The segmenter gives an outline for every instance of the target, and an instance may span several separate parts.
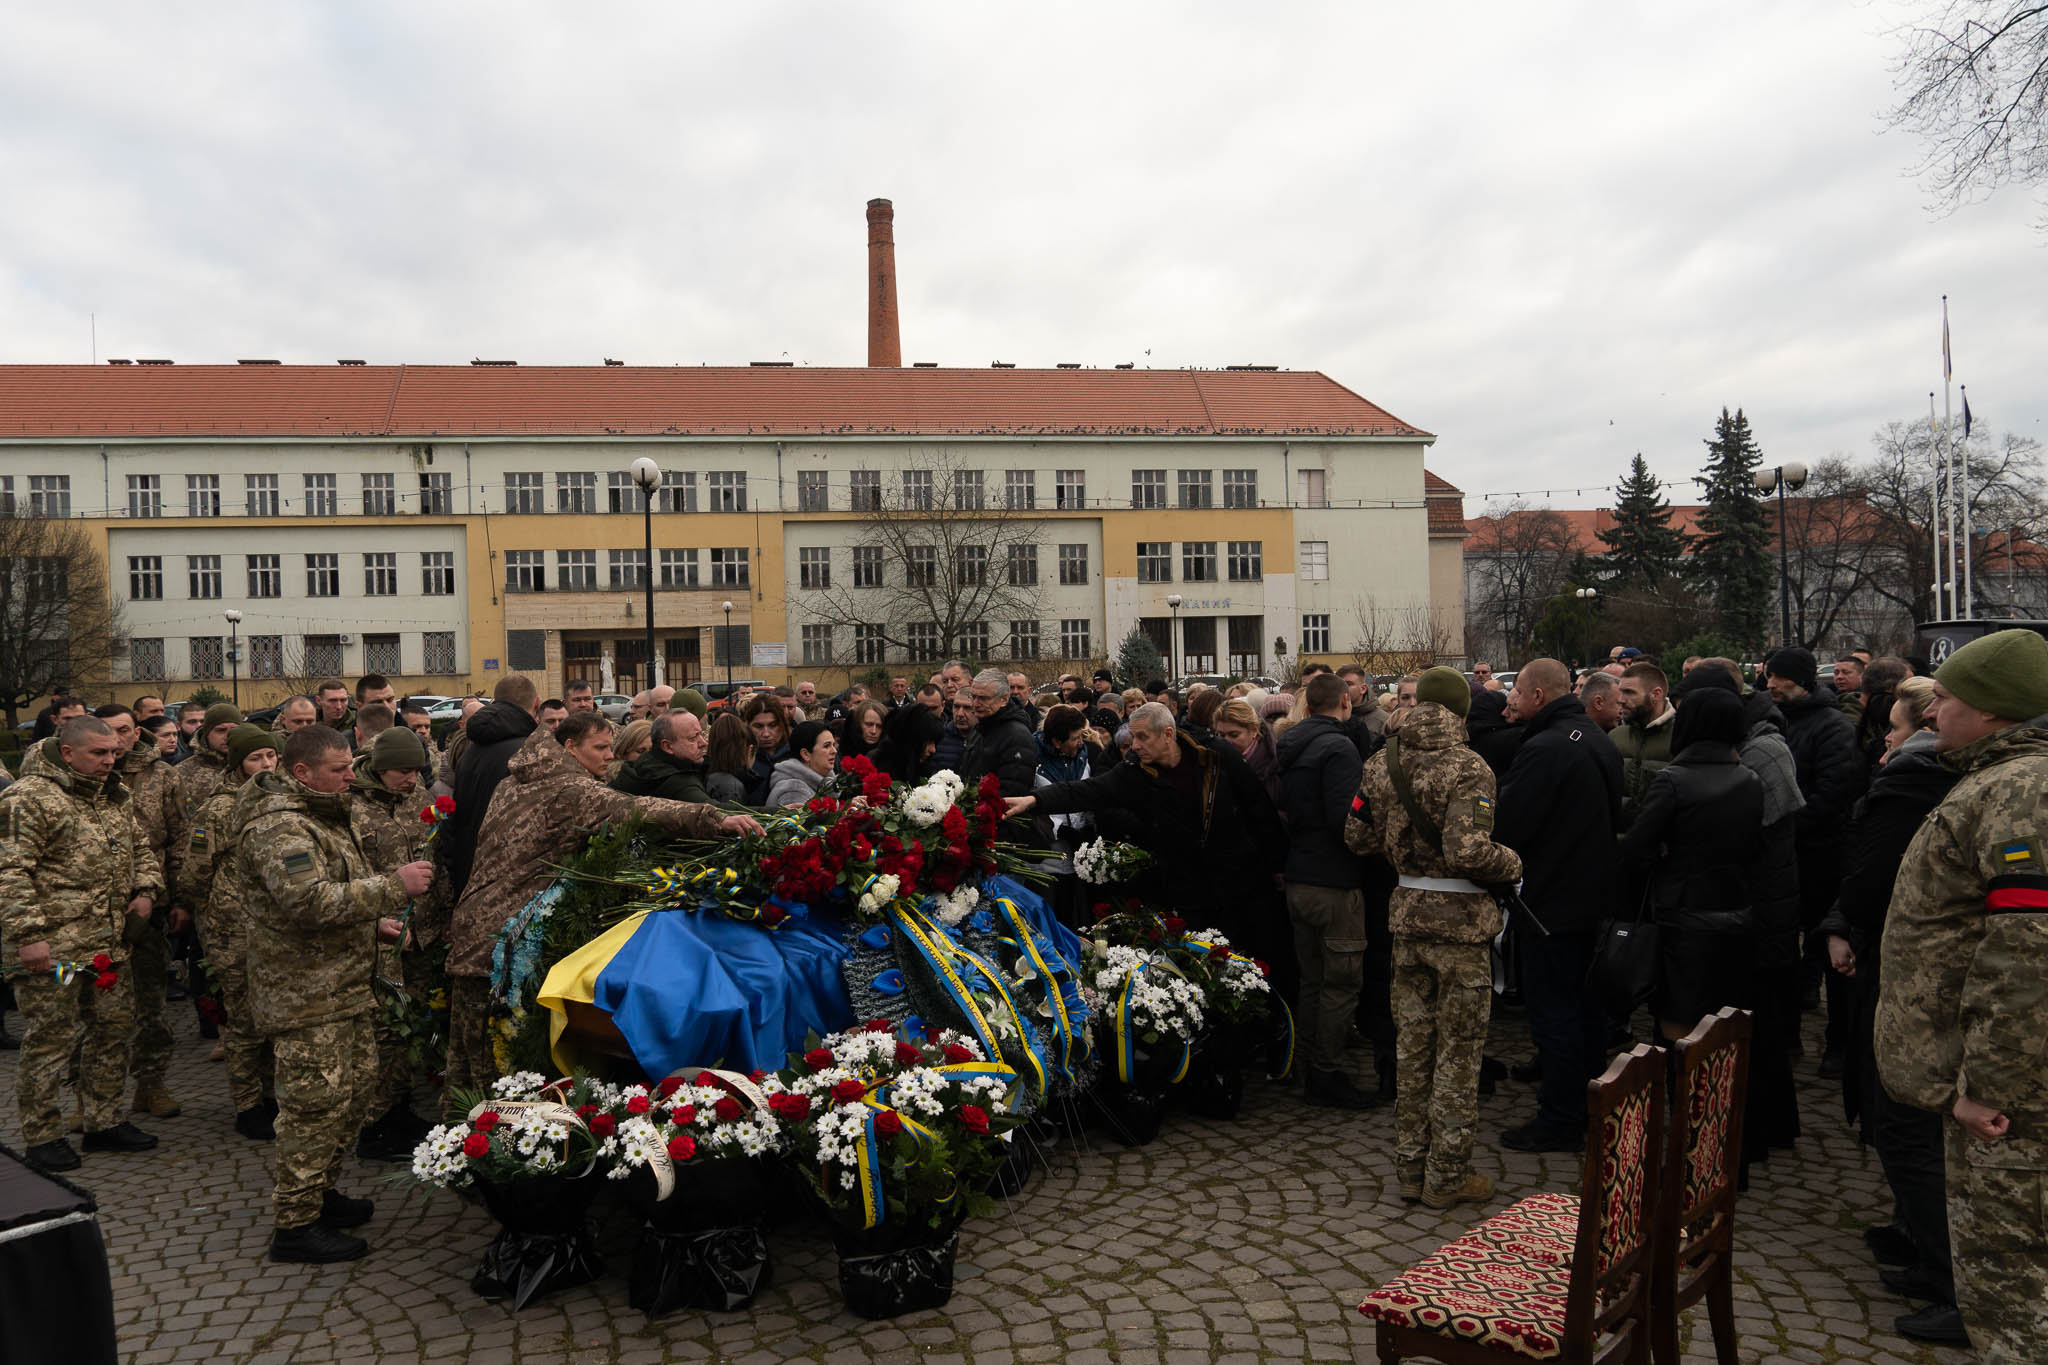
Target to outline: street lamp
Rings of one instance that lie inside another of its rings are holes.
[[[231,639],[228,656],[231,667],[233,703],[239,710],[239,671],[238,648],[238,628],[243,616],[239,610],[230,608],[224,611],[223,616],[230,627]]]
[[[654,460],[644,456],[635,460],[630,467],[631,477],[643,494],[643,516],[645,536],[645,559],[643,564],[646,612],[647,687],[651,690],[655,685],[655,647],[653,554],[651,520],[654,492],[661,485],[662,471]]]
[[[1178,594],[1170,594],[1166,600],[1169,607],[1173,614],[1170,629],[1169,687],[1177,687],[1178,645],[1178,612],[1184,599]]]
[[[728,599],[721,603],[726,622],[725,628],[726,632],[724,653],[726,666],[726,683],[725,704],[729,709],[732,703],[733,682],[732,677],[732,644],[730,634],[730,619],[734,604]]]
[[[1790,462],[1780,466],[1757,470],[1754,476],[1755,485],[1763,494],[1777,493],[1780,528],[1781,645],[1792,645],[1785,495],[1788,489],[1796,492],[1806,480],[1809,471],[1803,463]]]
[[[1600,594],[1598,588],[1587,586],[1575,590],[1573,596],[1583,603],[1588,604],[1585,610],[1586,624],[1583,646],[1585,660],[1590,667],[1593,639],[1593,613]]]

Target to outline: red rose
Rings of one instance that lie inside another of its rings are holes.
[[[863,1098],[867,1089],[861,1081],[849,1078],[835,1084],[830,1093],[834,1100],[841,1103],[855,1102]]]
[[[118,983],[118,977],[116,973],[109,971],[99,973],[94,982],[95,988],[103,992],[108,992],[114,989]]]
[[[761,1069],[758,1068],[748,1073],[748,1079],[757,1085],[765,1079],[766,1073]]]
[[[593,1115],[599,1112],[599,1106],[587,1103],[576,1107],[574,1111],[578,1117],[587,1120]]]
[[[1209,959],[1221,961],[1229,959],[1231,955],[1230,949],[1226,945],[1220,944],[1212,944],[1208,950]]]
[[[870,759],[862,755],[853,755],[845,759],[842,764],[842,771],[863,778],[877,771]]]
[[[714,1115],[721,1121],[731,1122],[738,1119],[744,1114],[744,1108],[736,1098],[728,1095],[719,1098],[714,1105]]]
[[[599,1139],[611,1138],[616,1131],[616,1120],[611,1114],[599,1113],[589,1117],[588,1126],[593,1136]]]
[[[985,800],[992,801],[998,800],[1002,797],[1001,784],[999,779],[994,773],[984,774],[977,785],[977,795]]]
[[[635,1115],[643,1115],[648,1113],[651,1108],[651,1101],[646,1095],[635,1095],[628,1099],[626,1106],[629,1113]]]
[[[832,1066],[835,1061],[833,1053],[828,1049],[820,1047],[809,1051],[804,1056],[804,1063],[814,1072],[820,1072]]]
[[[688,1126],[695,1122],[696,1116],[696,1111],[693,1104],[684,1104],[671,1109],[669,1113],[669,1120],[671,1124],[680,1127]]]
[[[916,1066],[921,1064],[923,1060],[923,1055],[920,1049],[910,1043],[898,1041],[895,1048],[895,1060],[899,1065],[908,1066]]]
[[[1098,922],[1111,916],[1114,912],[1113,908],[1106,902],[1096,902],[1092,908],[1093,918]]]
[[[1184,918],[1177,916],[1168,916],[1163,919],[1164,928],[1168,933],[1177,934],[1184,933],[1186,926],[1186,922]]]
[[[690,1159],[696,1151],[695,1139],[686,1134],[680,1134],[668,1140],[667,1151],[672,1160],[681,1161]]]
[[[831,797],[816,797],[806,803],[805,809],[809,814],[821,816],[837,813],[839,809],[839,803]]]
[[[437,815],[435,810],[431,808],[421,809],[420,818],[422,822],[431,825],[435,824],[437,820]]]
[[[977,1135],[988,1135],[990,1131],[989,1117],[985,1110],[976,1105],[961,1105],[958,1112],[961,1123],[971,1133]]]
[[[787,917],[787,912],[777,905],[771,904],[764,907],[760,913],[761,922],[765,925],[772,927],[784,921]]]
[[[91,967],[97,972],[108,972],[112,967],[112,961],[108,954],[103,952],[95,954],[90,963]]]
[[[685,1082],[680,1076],[671,1076],[662,1080],[656,1088],[656,1094],[661,1098],[665,1099],[673,1095]]]
[[[877,1133],[883,1136],[893,1136],[901,1132],[903,1126],[901,1116],[895,1110],[883,1110],[875,1116],[875,1126]]]
[[[1264,960],[1254,959],[1254,964],[1260,973],[1262,977],[1270,977],[1271,973],[1270,967]]]
[[[893,1024],[888,1019],[877,1018],[866,1021],[862,1026],[863,1030],[872,1033],[887,1033],[893,1031]]]
[[[435,798],[434,809],[444,815],[452,814],[456,808],[456,803],[451,795],[442,795]]]
[[[472,1126],[478,1134],[487,1134],[501,1122],[501,1114],[496,1111],[486,1110],[476,1115],[472,1122]]]
[[[797,1122],[804,1120],[810,1115],[811,1101],[808,1096],[791,1093],[781,1093],[771,1099],[771,1107],[788,1121]]]
[[[960,1064],[972,1062],[975,1058],[973,1053],[965,1046],[956,1043],[946,1045],[944,1051],[944,1060],[950,1064]]]
[[[473,1132],[464,1139],[462,1151],[467,1158],[480,1158],[486,1156],[490,1149],[489,1138],[483,1134]]]

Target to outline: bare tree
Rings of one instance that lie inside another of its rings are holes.
[[[1901,102],[1888,113],[1892,124],[1917,134],[1927,146],[1920,169],[1939,203],[1949,209],[1983,198],[2009,183],[2029,188],[2048,183],[2048,4],[2016,0],[1934,0],[1925,18],[1896,30],[1903,49],[1893,68]]]
[[[22,514],[10,507],[0,508],[0,701],[10,727],[16,724],[19,710],[41,697],[68,690],[75,691],[111,681],[115,656],[125,650],[118,613],[109,591],[105,568],[82,522]]]
[[[1785,500],[1785,562],[1793,642],[1820,653],[1832,642],[1851,646],[1877,640],[1895,644],[1910,633],[1911,620],[1897,601],[1878,590],[1879,583],[1902,585],[1910,575],[1910,555],[1892,536],[1889,521],[1877,512],[1870,498],[1871,475],[1837,454],[1815,463],[1803,488]],[[1775,510],[1770,525],[1776,539]]]
[[[1426,668],[1452,655],[1453,633],[1442,613],[1432,607],[1385,608],[1367,597],[1358,597],[1353,604],[1356,633],[1348,651],[1354,660],[1374,674],[1402,674]]]
[[[1564,588],[1580,546],[1570,520],[1553,510],[1515,502],[1473,520],[1474,534],[1466,546],[1468,620],[1476,617],[1498,628],[1504,658],[1523,649],[1552,597]]]

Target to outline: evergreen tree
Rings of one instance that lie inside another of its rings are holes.
[[[1618,586],[1639,584],[1655,591],[1680,574],[1688,538],[1671,525],[1671,510],[1639,451],[1618,490],[1614,527],[1596,533],[1607,548],[1604,569],[1608,581]]]
[[[1750,649],[1764,643],[1773,613],[1775,584],[1766,511],[1753,477],[1763,458],[1740,408],[1732,417],[1724,407],[1711,440],[1705,473],[1694,480],[1704,487],[1704,508],[1698,521],[1699,533],[1691,570],[1699,587],[1711,597],[1721,630]]]

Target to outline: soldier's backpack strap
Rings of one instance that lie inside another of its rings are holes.
[[[1441,852],[1443,845],[1442,830],[1422,808],[1414,793],[1411,781],[1401,761],[1399,737],[1395,734],[1388,737],[1386,746],[1388,770],[1396,795],[1416,832],[1432,847]]]

